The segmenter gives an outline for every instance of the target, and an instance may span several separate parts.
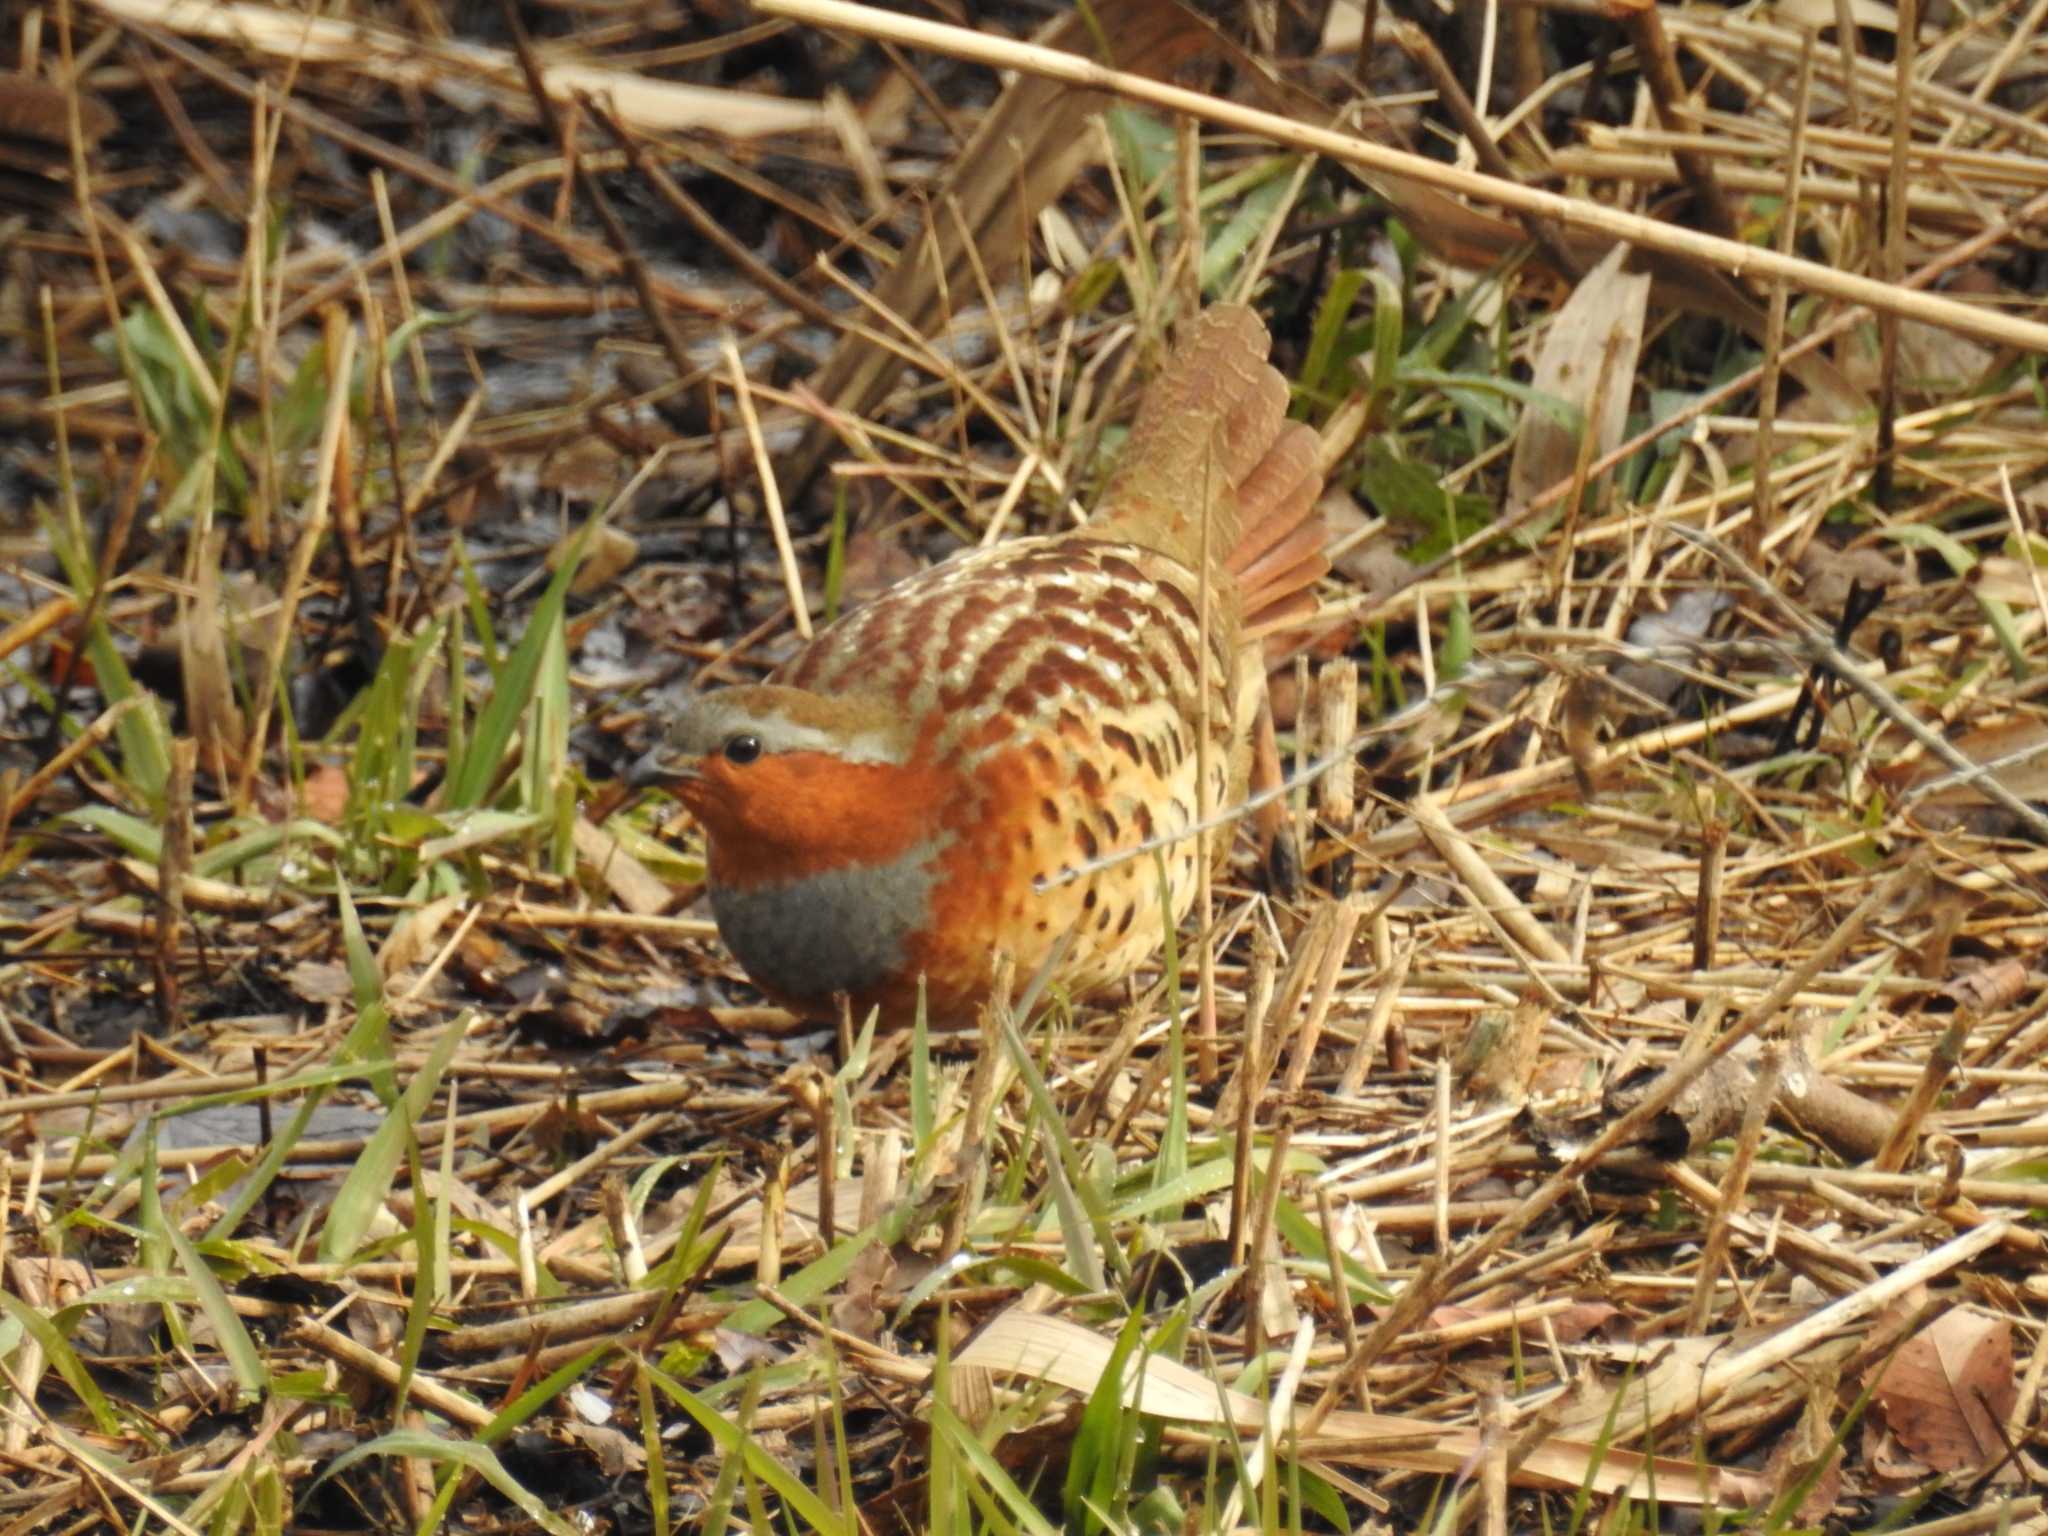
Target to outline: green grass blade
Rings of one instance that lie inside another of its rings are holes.
[[[554,1536],[581,1536],[576,1526],[547,1508],[538,1497],[514,1480],[489,1447],[475,1439],[444,1438],[421,1430],[400,1429],[345,1451],[325,1468],[307,1491],[308,1495],[355,1464],[375,1455],[423,1461],[439,1466],[450,1482],[462,1471],[475,1472],[526,1515]],[[423,1520],[419,1530],[425,1536],[439,1528]]]
[[[742,1459],[744,1470],[776,1493],[793,1519],[798,1520],[820,1536],[858,1536],[854,1526],[829,1508],[821,1498],[762,1448],[752,1436],[714,1410],[678,1382],[652,1367],[645,1367],[657,1386],[703,1428],[725,1455]]]
[[[319,1251],[322,1262],[344,1263],[356,1254],[386,1196],[402,1159],[413,1144],[413,1130],[429,1104],[474,1015],[466,1013],[451,1022],[438,1037],[421,1071],[415,1076],[351,1168],[335,1198],[321,1236]]]
[[[452,764],[443,805],[454,810],[479,806],[492,786],[531,698],[548,645],[558,643],[571,584],[591,537],[603,519],[593,516],[569,543],[565,557],[540,598],[520,639],[495,676],[491,697],[478,719],[461,762]]]
[[[109,1437],[119,1436],[120,1425],[111,1405],[51,1316],[23,1301],[6,1290],[0,1290],[0,1307],[16,1325],[39,1345],[45,1358],[57,1371],[90,1414],[97,1429]],[[23,1381],[22,1386],[32,1391],[35,1384]]]
[[[931,1404],[933,1436],[946,1436],[958,1459],[972,1470],[982,1488],[993,1494],[1017,1528],[1034,1536],[1061,1536],[1058,1532],[973,1432],[948,1405],[936,1398]]]
[[[214,1342],[226,1357],[237,1387],[240,1407],[259,1401],[270,1377],[259,1351],[209,1266],[175,1222],[167,1224],[165,1230],[182,1270],[193,1287],[199,1304],[214,1334]]]
[[[809,1305],[843,1282],[857,1257],[871,1244],[885,1237],[885,1223],[879,1222],[841,1241],[778,1287],[780,1294],[799,1305]],[[724,1326],[731,1332],[746,1335],[759,1334],[783,1319],[783,1312],[768,1300],[755,1300],[740,1307],[728,1317]]]

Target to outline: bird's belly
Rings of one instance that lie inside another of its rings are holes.
[[[714,878],[710,900],[722,939],[756,985],[806,1014],[828,1015],[841,993],[860,1005],[897,996],[909,962],[912,935],[927,927],[935,875],[933,862],[942,845],[933,840],[885,864],[843,868],[793,880],[756,884]]]

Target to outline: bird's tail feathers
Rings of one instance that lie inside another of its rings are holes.
[[[1236,585],[1241,621],[1250,635],[1301,622],[1315,613],[1314,584],[1328,568],[1316,506],[1321,489],[1318,439],[1311,428],[1287,421],[1288,385],[1267,359],[1271,340],[1257,314],[1240,306],[1219,306],[1202,313],[1148,389],[1094,526],[1103,533],[1160,549],[1192,565],[1201,563],[1205,536],[1213,567]]]

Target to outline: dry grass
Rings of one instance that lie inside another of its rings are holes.
[[[813,0],[654,13],[589,4],[463,18],[420,4],[330,11],[76,0],[14,17],[1,108],[0,416],[0,840],[6,1247],[0,1278],[0,1531],[427,1529],[497,1519],[641,1529],[1643,1529],[1683,1505],[1757,1528],[2048,1529],[2040,1495],[2043,1047],[2044,472],[2036,224],[2048,193],[2036,7],[1899,19],[1881,7],[1475,9],[1469,30],[1337,9],[1321,32],[1262,5],[1228,38],[1164,0],[1101,6],[1027,45],[1020,17],[984,10],[979,31]],[[748,679],[806,631],[928,557],[1084,515],[1176,314],[1230,297],[1259,305],[1331,470],[1332,624],[1274,676],[1308,879],[1274,895],[1239,861],[1158,976],[951,1041],[846,1021],[834,1041],[751,1003],[688,891],[702,878],[686,823],[610,789],[646,705],[677,677]]]

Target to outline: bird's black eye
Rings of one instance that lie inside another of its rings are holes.
[[[762,746],[759,736],[749,733],[738,733],[728,738],[723,744],[722,751],[727,760],[739,766],[754,762],[761,754]]]

